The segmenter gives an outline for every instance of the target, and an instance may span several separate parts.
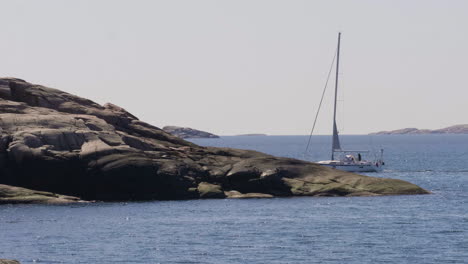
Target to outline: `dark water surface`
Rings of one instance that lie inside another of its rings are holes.
[[[385,148],[387,168],[383,173],[368,175],[404,179],[432,191],[433,195],[336,198],[289,198],[230,200],[160,201],[135,203],[100,203],[84,205],[55,206],[35,205],[0,205],[0,258],[15,258],[24,263],[468,263],[468,135],[419,135],[415,136],[342,136],[343,145],[351,149],[364,147]],[[313,155],[304,155],[306,136],[269,136],[265,137],[224,137],[220,139],[193,139],[196,144],[253,149],[277,155],[312,160],[329,159],[329,137],[314,136],[312,147]]]

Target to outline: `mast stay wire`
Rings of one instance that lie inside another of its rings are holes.
[[[336,49],[330,68],[327,77],[326,81],[321,97],[319,104],[319,106],[317,110],[312,128],[310,132],[310,133],[307,145],[305,150],[305,154],[306,156],[310,145],[313,132],[315,128],[318,117],[324,97],[329,81],[335,62],[337,54],[337,50]]]

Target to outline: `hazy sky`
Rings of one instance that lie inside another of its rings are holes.
[[[468,1],[393,0],[293,1],[254,0],[242,1],[168,1],[32,1],[0,1],[0,76],[10,76],[63,90],[102,103],[111,102],[123,107],[143,120],[157,126],[172,125],[188,126],[224,135],[246,133],[289,134],[309,134],[336,44],[338,31],[342,32],[342,47],[339,125],[342,134],[356,134],[407,127],[436,128],[468,122],[468,49]],[[330,134],[332,122],[332,90],[330,85],[316,130],[318,134]]]

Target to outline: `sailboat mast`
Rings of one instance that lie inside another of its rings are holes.
[[[333,132],[332,145],[332,149],[331,160],[334,160],[334,155],[336,147],[337,146],[339,146],[338,132],[336,122],[337,102],[338,90],[339,70],[340,50],[340,46],[341,32],[339,32],[338,35],[337,57],[336,64],[335,88],[334,106],[333,121]]]

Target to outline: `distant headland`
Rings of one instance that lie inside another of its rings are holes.
[[[468,124],[458,124],[460,125],[456,125],[444,128],[432,130],[428,129],[407,128],[395,130],[387,131],[383,131],[372,133],[369,134],[372,135],[390,135],[411,134],[468,134]]]
[[[267,134],[256,133],[252,133],[250,134],[240,134],[235,136],[267,136]]]
[[[195,129],[186,127],[172,126],[166,126],[162,129],[166,132],[178,137],[183,138],[219,138],[219,136],[208,132]]]

